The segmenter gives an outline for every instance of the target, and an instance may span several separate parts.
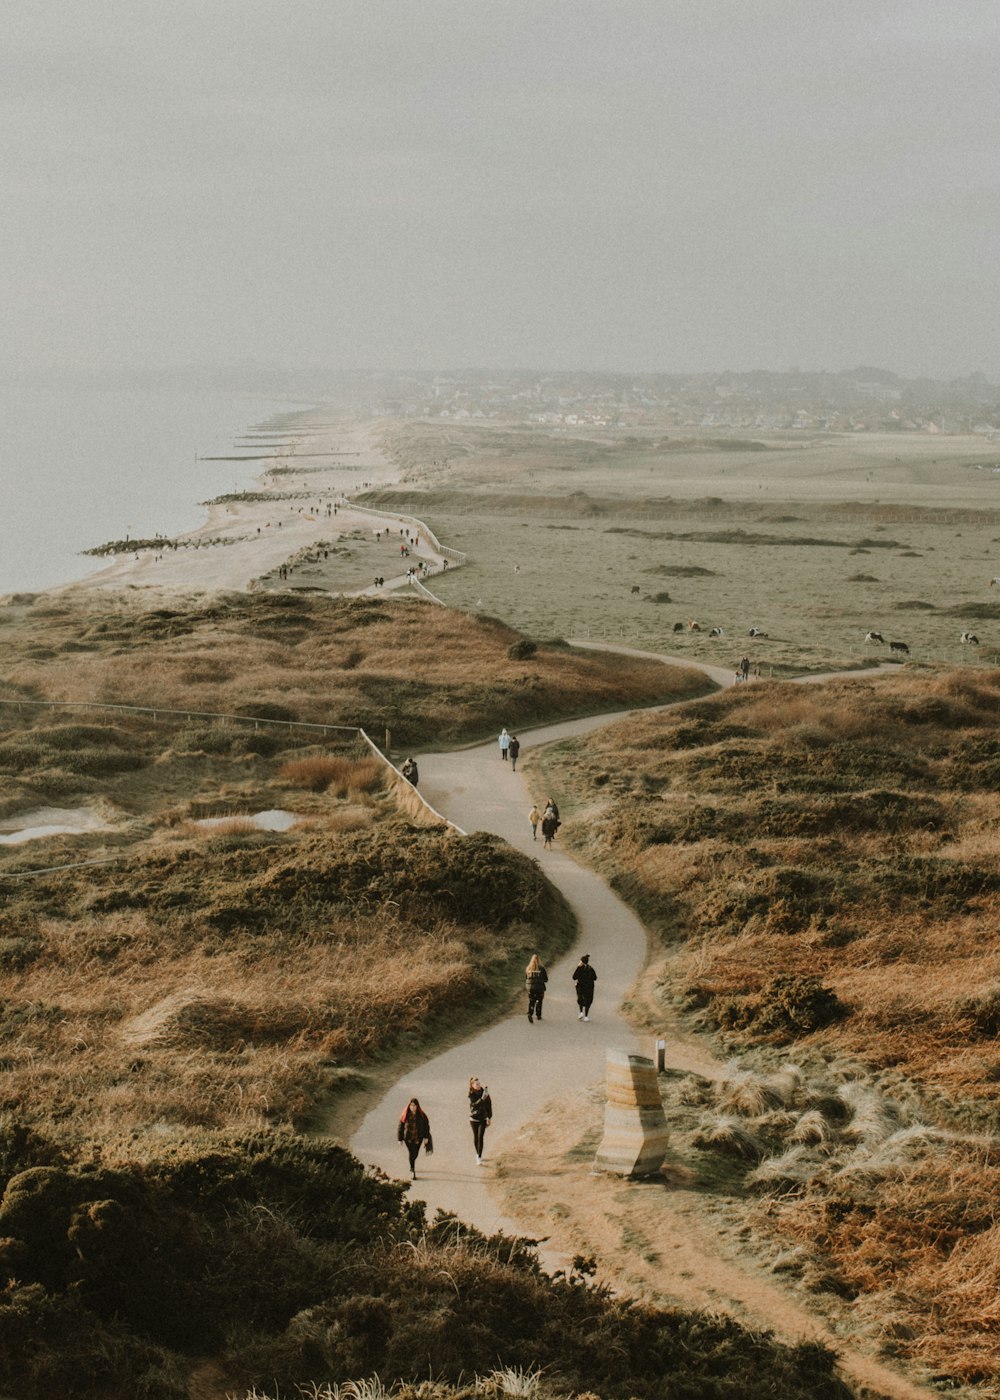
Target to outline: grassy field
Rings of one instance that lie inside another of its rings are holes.
[[[544,1278],[530,1249],[509,1240],[485,1240],[449,1219],[431,1224],[396,1184],[365,1176],[344,1151],[304,1133],[321,1103],[505,1010],[530,950],[554,957],[572,938],[572,916],[537,865],[494,838],[413,824],[397,811],[378,764],[350,733],[319,743],[294,720],[392,727],[411,743],[494,732],[497,714],[514,723],[701,693],[703,679],[654,665],[542,647],[524,657],[523,639],[502,624],[409,603],[229,597],[150,607],[141,599],[42,599],[5,608],[0,748],[0,821],[7,832],[89,813],[96,825],[0,850],[0,1389],[28,1400],[59,1395],[117,1400],[301,1394],[300,1386],[379,1374],[423,1395],[432,1376],[442,1397],[467,1394],[469,1375],[541,1367],[560,1394],[599,1387],[608,1400],[672,1400],[681,1387],[723,1400],[846,1398],[831,1354],[818,1346],[785,1346],[705,1313],[649,1308],[590,1287],[586,1260],[559,1281]],[[187,709],[183,717],[28,706],[28,698]],[[297,818],[286,831],[257,830],[254,814],[280,810]],[[219,723],[190,711],[214,709],[259,716],[259,724]]]
[[[520,729],[560,717],[655,703],[693,693],[703,682],[652,662],[573,652],[562,644],[528,647],[520,633],[495,619],[462,615],[403,596],[354,600],[286,593],[201,595],[149,603],[124,595],[39,596],[35,603],[0,606],[0,634],[4,657],[0,699],[85,701],[256,715],[270,718],[363,727],[377,740],[390,728],[395,747],[442,747],[492,734],[502,724]]]
[[[457,607],[500,615],[537,635],[589,636],[731,664],[748,645],[764,670],[830,669],[869,663],[874,649],[863,644],[869,629],[908,643],[912,663],[994,665],[1000,652],[1000,604],[989,587],[1000,557],[1000,479],[989,444],[972,438],[944,439],[915,435],[786,436],[752,445],[701,438],[686,444],[652,434],[633,439],[600,434],[420,424],[399,430],[390,443],[407,474],[408,486],[370,494],[373,503],[398,506],[424,517],[441,538],[470,555],[470,565],[433,580],[438,595]],[[974,630],[984,645],[976,652],[959,641],[962,631]],[[673,633],[674,623],[700,622],[703,634]],[[749,627],[759,627],[769,635],[749,643]],[[727,636],[709,640],[707,630],[721,626]]]
[[[463,840],[404,820],[384,785],[382,770],[350,728],[324,737],[281,721],[363,725],[406,745],[492,733],[498,716],[520,727],[559,715],[698,693],[700,678],[648,663],[538,648],[526,660],[508,656],[519,637],[501,624],[415,603],[232,596],[165,608],[99,598],[47,600],[5,609],[3,697],[191,709],[185,717],[0,704],[0,820],[10,831],[87,818],[80,830],[0,847],[0,982],[6,1059],[1,1104],[39,1125],[55,1117],[75,1136],[160,1127],[172,1130],[307,1123],[319,1097],[350,1081],[349,1070],[438,1035],[446,1012],[451,1029],[497,1011],[517,979],[513,971],[540,938],[561,947],[572,931],[567,911],[533,865],[486,838]],[[296,818],[288,831],[258,831],[253,816],[277,810]],[[202,710],[259,716],[257,725],[214,723]],[[504,898],[486,897],[498,879]]]
[[[995,1322],[1000,1253],[994,1206],[1000,1183],[1000,949],[993,931],[1000,913],[1000,804],[997,797],[999,678],[992,672],[959,671],[789,687],[756,683],[550,749],[528,773],[537,791],[559,788],[566,840],[604,872],[659,936],[665,949],[651,992],[650,1027],[672,1018],[742,1060],[728,1087],[686,1083],[668,1089],[671,1123],[688,1122],[688,1146],[730,1163],[727,1191],[751,1226],[792,1251],[781,1267],[850,1300],[889,1354],[910,1356],[952,1383],[970,1383],[995,1396],[1000,1359]],[[801,1068],[783,1079],[776,1071],[790,1060]]]

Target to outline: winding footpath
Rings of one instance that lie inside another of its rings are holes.
[[[417,1096],[431,1119],[436,1152],[430,1158],[421,1153],[413,1195],[427,1203],[429,1218],[442,1209],[488,1233],[499,1230],[534,1237],[547,1233],[543,1222],[505,1217],[495,1197],[497,1157],[506,1152],[507,1170],[520,1133],[551,1104],[603,1079],[607,1049],[649,1053],[620,1011],[646,962],[650,943],[644,926],[600,876],[557,847],[543,852],[540,836],[534,843],[527,817],[532,797],[520,773],[512,772],[493,741],[456,752],[420,755],[421,791],[434,807],[466,831],[488,830],[539,861],[548,878],[563,892],[579,922],[579,938],[569,953],[550,967],[543,1021],[530,1024],[521,1010],[404,1074],[362,1120],[349,1145],[358,1159],[395,1177],[406,1176],[406,1156],[396,1137],[398,1118],[410,1097]],[[721,1269],[733,1311],[789,1340],[817,1339],[838,1353],[843,1372],[853,1382],[894,1400],[932,1400],[934,1393],[908,1381],[871,1358],[846,1349],[827,1327],[767,1277],[727,1261]],[[487,1133],[483,1165],[477,1165],[469,1126],[466,1089],[472,1074],[489,1086],[496,1118]],[[590,733],[632,713],[621,711],[520,732],[523,760],[529,749]],[[571,972],[585,951],[600,975],[589,1023],[578,1021]],[[667,1064],[713,1077],[723,1068],[707,1051],[667,1035]],[[576,641],[574,645],[654,657],[666,664],[688,666],[698,663],[618,646]],[[698,667],[723,687],[733,684],[733,671],[703,664]],[[542,1248],[539,1253],[546,1267],[562,1267],[566,1261]],[[703,1254],[718,1278],[720,1261]]]

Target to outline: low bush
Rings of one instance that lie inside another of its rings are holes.
[[[405,1186],[368,1175],[348,1154],[326,1142],[271,1136],[219,1142],[211,1148],[179,1147],[155,1160],[31,1166],[9,1180],[0,1208],[0,1266],[19,1278],[0,1292],[0,1385],[27,1400],[58,1393],[81,1400],[124,1400],[133,1395],[180,1400],[196,1360],[214,1352],[243,1391],[286,1393],[314,1377],[332,1385],[377,1372],[384,1385],[462,1385],[471,1374],[530,1365],[560,1378],[560,1390],[597,1392],[611,1400],[672,1400],[680,1394],[716,1400],[759,1400],[778,1393],[790,1400],[850,1400],[829,1352],[815,1345],[783,1346],[728,1319],[644,1306],[583,1285],[582,1278],[548,1280],[525,1242],[481,1235],[446,1216],[428,1228],[419,1205],[403,1201]]]
[[[969,1024],[973,1032],[979,1036],[992,1039],[1000,1035],[1000,985],[995,985],[977,996],[961,1001],[956,1009],[961,1020]]]
[[[832,989],[826,986],[815,976],[787,975],[775,978],[761,993],[755,1024],[759,1029],[784,1035],[790,1038],[806,1035],[832,1024],[848,1014],[848,1010]]]

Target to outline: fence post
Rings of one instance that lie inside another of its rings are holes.
[[[388,726],[385,730],[385,751],[388,756],[391,752],[391,732]]]

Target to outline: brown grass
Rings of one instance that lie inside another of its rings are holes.
[[[20,973],[3,975],[6,1063],[0,1108],[39,1125],[58,1118],[64,1133],[95,1135],[154,1127],[227,1129],[303,1122],[331,1083],[338,1067],[367,1063],[399,1036],[422,1036],[445,1010],[468,1015],[468,1005],[483,1001],[509,957],[508,942],[489,931],[437,920],[416,923],[383,915],[337,918],[323,932],[209,954],[198,946],[172,945],[148,917],[134,913],[104,916],[99,940],[78,925],[45,918],[35,925],[41,955]]]
[[[65,1135],[224,1129],[263,1122],[302,1124],[346,1072],[399,1044],[431,1039],[444,1016],[451,1026],[499,1007],[539,939],[554,949],[569,936],[565,910],[498,927],[470,894],[481,870],[462,871],[463,918],[447,917],[424,891],[448,865],[406,868],[418,842],[381,788],[378,764],[348,731],[343,752],[316,754],[314,733],[277,726],[4,708],[0,754],[0,805],[12,813],[48,804],[101,803],[117,829],[0,851],[0,874],[116,856],[118,863],[6,885],[0,917],[0,1053],[11,1061],[0,1079],[0,1107],[41,1124],[57,1120]],[[652,664],[542,647],[526,666],[506,657],[515,634],[500,624],[427,608],[293,598],[223,598],[168,610],[120,597],[65,600],[9,611],[2,694],[221,711],[391,729],[395,738],[493,732],[498,712],[511,724],[581,710],[650,702],[703,687],[699,678]],[[361,851],[351,868],[352,890],[324,874],[345,838],[377,823],[372,852],[389,851],[402,883],[385,873],[370,889],[372,861]],[[287,834],[260,833],[243,815],[274,807],[295,811],[305,820]],[[192,828],[192,821],[224,812],[231,817],[215,828]],[[92,651],[59,650],[70,640]]]
[[[763,1162],[758,1175],[788,1199],[771,1203],[758,1224],[810,1251],[878,1312],[901,1320],[890,1346],[964,1381],[994,1377],[1000,1367],[995,1299],[1000,1270],[995,1205],[1000,1179],[994,1135],[1000,1135],[1000,936],[1000,803],[1000,674],[961,672],[790,688],[761,684],[597,733],[577,747],[561,745],[557,765],[539,775],[538,791],[555,785],[574,816],[563,828],[568,840],[610,874],[672,949],[665,995],[731,1049],[796,1042],[796,1058],[854,1066],[854,1074],[888,1082],[920,1105],[923,1127],[908,1126],[891,1112],[890,1095],[857,1088],[846,1123],[805,1104],[786,1140],[790,1151]],[[768,1018],[777,977],[817,978],[848,1008],[844,1018],[799,1034]],[[702,1132],[723,1152],[748,1152],[736,1127],[749,1112],[779,1112],[784,1097],[767,1079],[745,1074],[729,1081],[718,1107],[723,1117]],[[836,1142],[853,1143],[862,1155],[840,1176],[815,1170]]]
[[[10,607],[5,632],[5,677],[0,696],[163,706],[181,710],[268,714],[317,723],[363,725],[378,741],[388,728],[399,748],[492,734],[500,718],[512,730],[570,715],[646,705],[707,690],[698,674],[641,660],[541,645],[527,661],[511,661],[506,652],[520,635],[495,619],[471,616],[402,599],[346,599],[280,594],[177,599],[171,607],[152,608],[128,597],[66,596],[54,603],[43,596],[35,607]],[[87,646],[86,652],[61,650],[67,644]]]
[[[382,786],[385,769],[375,758],[352,759],[341,756],[313,756],[287,761],[278,771],[277,777],[293,787],[315,792],[331,791],[338,797],[342,798],[375,792]]]

